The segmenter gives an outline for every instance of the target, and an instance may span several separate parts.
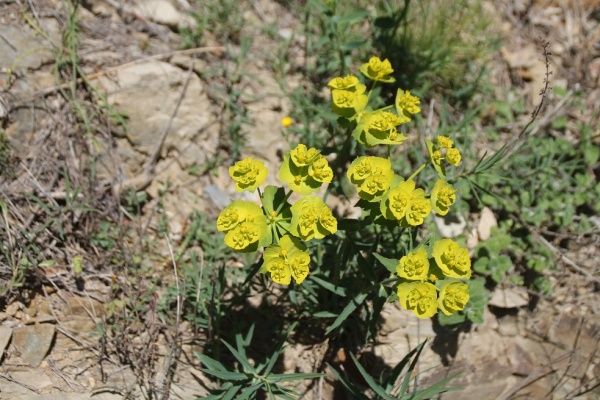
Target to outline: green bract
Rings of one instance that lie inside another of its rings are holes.
[[[456,281],[450,281],[443,285],[439,295],[438,304],[439,307],[445,315],[451,315],[456,311],[460,311],[464,309],[470,298],[468,285],[464,283]]]
[[[461,248],[458,243],[450,239],[444,239],[434,243],[432,253],[437,265],[441,270],[445,276],[453,278],[462,278],[469,279],[471,276],[471,261],[469,257],[468,250],[465,248]]]
[[[394,173],[391,167],[391,162],[387,159],[370,156],[363,156],[355,159],[351,164],[347,172],[347,176],[352,183],[358,186],[358,194],[362,199],[373,202],[378,201],[382,198],[393,182],[394,178]]]
[[[438,214],[443,216],[447,214],[451,205],[456,201],[456,190],[452,186],[442,179],[438,179],[433,187],[430,199],[433,210]]]
[[[236,182],[236,191],[240,192],[246,190],[253,192],[255,191],[257,187],[264,183],[268,174],[268,169],[265,167],[264,162],[249,157],[235,163],[234,166],[229,167],[229,174]]]
[[[298,285],[305,279],[309,272],[310,257],[306,250],[306,246],[302,244],[299,240],[289,235],[285,235],[280,239],[279,243],[268,246],[265,250],[263,256],[264,261],[260,269],[260,273],[269,273],[272,280],[277,283],[287,285],[291,283],[292,276]]]
[[[337,232],[337,221],[328,207],[321,199],[315,196],[310,195],[304,197],[296,202],[291,208],[292,214],[292,218],[289,230],[291,234],[306,241],[313,239],[321,239],[327,235]]]
[[[263,213],[261,207],[253,203],[242,200],[235,200],[222,211],[217,220],[217,230],[226,232],[224,241],[230,247],[241,252],[250,252],[258,250],[258,246],[265,246],[270,239],[266,217]]]
[[[437,299],[437,290],[433,284],[426,282],[411,282],[409,283],[401,283],[397,289],[397,294],[402,307],[413,312],[418,318],[428,318],[433,316],[437,311],[438,306]]]

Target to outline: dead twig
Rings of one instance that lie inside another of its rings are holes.
[[[497,400],[507,400],[515,394],[524,388],[536,381],[556,371],[556,369],[551,366],[569,357],[572,352],[568,352],[555,359],[550,361],[548,365],[539,368],[534,371],[518,383],[512,388],[497,398]]]
[[[0,373],[0,378],[2,378],[8,381],[19,385],[43,397],[43,398],[47,400],[48,398],[43,395],[40,391],[26,384],[16,380],[9,375],[11,374],[5,373]]]

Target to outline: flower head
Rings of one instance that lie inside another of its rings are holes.
[[[293,235],[300,238],[306,242],[314,238],[321,239],[327,235],[337,232],[337,221],[328,207],[321,199],[315,196],[309,195],[299,200],[291,207],[292,215],[291,223],[288,231]]]
[[[229,174],[236,183],[236,191],[241,192],[245,190],[252,192],[256,191],[256,188],[264,183],[268,174],[268,169],[265,167],[264,162],[249,157],[235,163],[233,166],[229,167]]]
[[[419,113],[421,110],[419,106],[420,102],[419,98],[410,94],[410,91],[405,91],[398,89],[395,101],[395,107],[398,115],[402,115],[406,117],[410,122],[410,115]]]
[[[403,134],[398,132],[397,126],[410,121],[411,120],[403,115],[398,115],[385,111],[375,111],[377,112],[364,113],[352,135],[361,143],[368,147],[372,147],[379,144],[400,145],[408,138]]]
[[[434,243],[432,253],[437,265],[441,270],[445,276],[453,278],[462,278],[469,279],[471,275],[471,261],[469,257],[468,250],[465,248],[461,248],[458,243],[450,239],[444,239]]]
[[[444,148],[448,149],[453,147],[454,144],[450,137],[439,135],[437,138],[437,146],[440,148]]]
[[[455,189],[443,179],[438,179],[433,187],[430,199],[433,210],[438,214],[442,216],[447,214],[451,205],[456,201],[456,189]]]
[[[445,315],[451,315],[456,311],[460,311],[464,309],[470,298],[468,285],[464,283],[456,281],[450,281],[443,285],[439,295],[438,304],[439,307]]]
[[[378,57],[374,56],[370,58],[369,62],[364,64],[359,68],[360,72],[370,79],[387,83],[395,82],[395,78],[389,76],[394,71],[388,59],[382,60]]]
[[[402,226],[417,226],[422,224],[431,211],[431,205],[423,189],[416,189],[414,180],[410,180],[400,182],[387,193],[382,199],[380,205],[381,214],[387,219],[392,220],[398,220]]]
[[[267,219],[259,205],[243,200],[235,200],[222,211],[217,219],[217,230],[226,232],[224,240],[227,245],[235,250],[242,252],[247,252],[256,251],[258,247],[266,245],[268,237]]]
[[[285,235],[280,240],[278,244],[274,244],[267,247],[263,255],[264,261],[260,269],[260,273],[269,273],[273,281],[280,284],[290,285],[292,276],[296,283],[300,285],[309,273],[310,256],[306,251],[306,246],[302,244],[299,240],[289,235]]]
[[[292,125],[294,121],[293,120],[290,116],[286,116],[282,118],[281,122],[282,126],[286,128]]]
[[[461,160],[461,155],[460,151],[456,148],[449,148],[451,149],[447,149],[446,155],[446,159],[450,164],[454,166],[458,166]]]
[[[368,102],[368,96],[362,92],[343,89],[332,89],[332,111],[341,116],[348,119],[351,119],[364,110]]]
[[[408,283],[402,283],[398,286],[397,291],[400,303],[402,307],[413,312],[418,318],[428,318],[433,316],[437,311],[438,304],[437,301],[437,290],[433,284],[426,282],[412,282]]]
[[[327,160],[314,148],[307,149],[305,145],[299,144],[296,148],[284,155],[284,160],[280,169],[279,177],[281,181],[287,183],[293,191],[303,195],[319,190],[322,184],[331,182],[333,176],[333,172],[329,166]]]
[[[379,201],[392,184],[394,177],[394,173],[391,167],[391,162],[385,158],[370,156],[363,156],[355,159],[351,164],[347,172],[347,176],[352,183],[358,186],[358,193],[361,198],[370,201]]]
[[[396,269],[396,271],[399,277],[409,280],[423,280],[427,278],[429,267],[429,263],[426,250],[421,247],[415,251],[407,254],[400,259]]]
[[[337,77],[332,79],[328,84],[329,87],[333,89],[339,89],[357,91],[362,93],[366,90],[366,86],[360,83],[359,79],[355,76],[350,74],[344,77]]]

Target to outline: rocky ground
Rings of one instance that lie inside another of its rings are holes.
[[[65,2],[58,0],[0,0],[0,121],[17,155],[16,179],[2,183],[2,191],[12,193],[30,192],[55,204],[76,197],[57,176],[62,164],[85,173],[83,153],[97,156],[98,187],[84,189],[104,194],[95,205],[101,210],[131,188],[150,196],[144,210],[153,210],[161,197],[173,242],[182,240],[189,214],[196,209],[211,218],[235,196],[225,170],[223,148],[224,102],[219,91],[224,77],[208,72],[234,70],[233,53],[209,35],[206,46],[181,51],[177,27],[194,25],[188,1],[84,1],[79,9],[79,66],[86,77],[76,89],[55,66],[58,56],[68,59],[67,51],[57,55],[65,25]],[[433,338],[419,366],[431,381],[463,371],[453,384],[467,389],[442,395],[444,399],[571,398],[584,387],[597,386],[600,373],[599,283],[563,260],[552,276],[556,287],[552,298],[541,299],[533,311],[529,292],[513,287],[498,287],[482,324],[464,332],[448,332],[428,321],[420,321],[391,303],[385,306],[375,347],[363,355],[365,363],[394,365],[423,338]],[[144,368],[144,358],[128,362],[105,354],[97,335],[111,291],[111,280],[122,279],[109,266],[88,274],[83,288],[72,268],[74,254],[84,254],[83,263],[101,264],[88,249],[75,249],[49,234],[43,240],[49,254],[63,254],[56,264],[43,266],[44,283],[0,308],[0,399],[104,399],[143,396],[145,385],[134,379]],[[599,102],[600,54],[599,1],[493,1],[489,6],[498,8],[498,28],[508,39],[494,62],[498,87],[512,84],[515,76],[522,78],[520,93],[535,105],[545,70],[535,43],[542,34],[552,42],[553,84],[568,90],[583,86],[590,106]],[[275,167],[286,142],[280,121],[292,107],[270,70],[268,48],[272,41],[289,36],[298,23],[280,3],[270,0],[253,1],[244,15],[244,31],[257,35],[244,61],[241,98],[249,123],[241,126],[246,139],[245,154],[258,157]],[[206,395],[206,379],[191,356],[192,345],[185,346],[175,376],[167,376],[171,354],[170,339],[140,328],[138,342],[156,341],[159,361],[146,369],[146,381],[173,383],[164,387],[175,399]],[[286,371],[313,372],[327,350],[327,341],[317,345],[289,344],[283,364]],[[597,276],[598,238],[563,255],[574,265]],[[102,104],[127,120],[127,131],[115,118],[107,119],[88,111],[88,126],[73,118],[73,98],[85,104]],[[331,377],[306,390],[305,398],[333,398],[335,389]],[[481,241],[495,222],[494,215],[473,216]],[[30,210],[21,209],[23,222],[38,230],[27,214],[40,215],[39,204],[30,199]],[[90,222],[85,218],[65,222],[65,227],[85,234]],[[276,39],[262,33],[260,26],[275,22],[278,28]],[[598,388],[577,398],[592,399],[600,397]],[[299,78],[291,72],[287,83],[297,86]],[[168,245],[156,251],[168,259]],[[101,135],[82,135],[90,127]],[[588,114],[571,118],[592,118],[593,106]],[[196,172],[211,164],[211,173]],[[347,355],[337,354],[342,365]]]

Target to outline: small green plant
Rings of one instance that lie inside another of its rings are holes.
[[[214,400],[221,399],[256,399],[259,394],[263,393],[268,394],[270,399],[280,398],[285,399],[293,399],[300,395],[284,384],[295,381],[318,378],[326,375],[319,373],[301,373],[283,374],[273,373],[273,369],[284,349],[284,341],[295,327],[295,325],[290,326],[274,350],[261,362],[255,365],[247,358],[246,349],[250,344],[255,330],[253,324],[245,337],[240,334],[236,334],[236,349],[224,340],[223,343],[239,364],[235,370],[231,371],[220,362],[196,351],[195,356],[203,363],[202,371],[217,378],[223,382],[219,389],[212,390],[212,394],[204,399]]]
[[[367,384],[369,389],[375,393],[375,396],[366,396],[364,392],[364,388],[357,384],[356,380],[342,374],[330,365],[330,369],[352,396],[353,399],[365,400],[369,399],[386,400],[395,400],[399,399],[406,400],[429,399],[446,392],[461,390],[461,388],[445,387],[445,385],[458,376],[458,373],[439,381],[427,388],[419,390],[416,384],[411,387],[410,383],[413,378],[417,379],[417,363],[427,341],[424,341],[407,354],[392,370],[391,372],[377,380],[372,377],[352,354],[350,354],[353,362],[362,377]]]

